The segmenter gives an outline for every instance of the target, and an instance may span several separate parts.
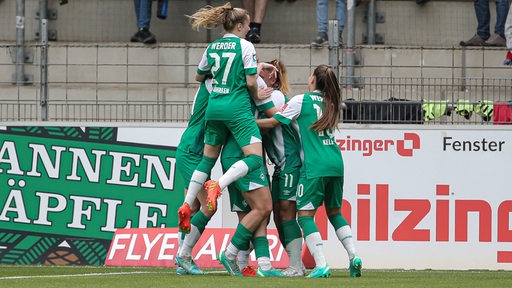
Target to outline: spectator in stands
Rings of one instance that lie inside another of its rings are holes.
[[[512,9],[509,9],[509,10],[505,25],[504,32],[506,40],[507,51],[506,58],[504,62],[505,65],[512,65]]]
[[[475,0],[474,5],[475,12],[478,24],[476,34],[470,39],[466,41],[461,41],[459,45],[464,46],[506,46],[506,42],[504,32],[504,27],[509,8],[509,0],[496,0],[496,13],[497,17],[493,35],[490,34],[490,20],[491,16],[490,11],[490,0]]]
[[[261,27],[266,13],[266,9],[268,0],[243,0],[242,3],[243,8],[248,11],[251,19],[250,26],[250,30],[245,39],[253,43],[261,43]]]
[[[155,44],[156,40],[155,36],[149,31],[151,20],[152,0],[134,0],[134,5],[137,22],[138,31],[131,37],[131,42],[138,42],[146,44]]]
[[[320,48],[328,42],[328,34],[327,36],[328,28],[328,0],[317,0],[317,27],[318,33],[316,37],[311,44],[313,47]],[[345,23],[346,14],[347,8],[347,0],[336,0],[336,8],[335,17],[338,21],[338,29],[340,44],[342,41],[342,35]]]

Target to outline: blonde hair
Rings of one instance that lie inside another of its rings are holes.
[[[288,79],[287,74],[286,66],[285,65],[282,61],[278,59],[275,59],[267,63],[274,65],[278,70],[276,73],[276,77],[275,82],[272,87],[273,88],[281,91],[284,95],[288,96],[290,93],[290,88]]]
[[[318,131],[322,131],[326,129],[332,129],[337,128],[339,117],[341,98],[341,90],[336,76],[332,68],[326,65],[320,65],[314,70],[313,74],[316,78],[316,89],[319,90],[324,94],[323,98],[324,108],[321,118],[314,122],[310,127],[312,129]]]
[[[213,29],[222,24],[225,31],[228,32],[233,31],[237,23],[243,23],[250,16],[247,10],[240,8],[233,8],[230,2],[228,2],[222,6],[213,7],[208,5],[198,10],[192,15],[186,15],[189,19],[190,23],[193,29],[199,30],[199,28]]]

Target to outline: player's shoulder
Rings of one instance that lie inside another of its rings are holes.
[[[305,93],[301,94],[298,94],[292,97],[291,97],[289,102],[300,103],[302,102],[307,94]]]
[[[243,38],[239,38],[241,49],[243,51],[245,51],[245,53],[255,53],[255,48],[254,44],[247,40]]]
[[[243,38],[239,38],[240,44],[243,46],[253,47],[254,49],[254,44],[251,42]]]

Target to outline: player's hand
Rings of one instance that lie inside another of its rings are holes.
[[[273,88],[258,88],[258,99],[261,100],[265,99],[271,96],[272,90],[273,92]]]
[[[275,79],[277,76],[278,69],[274,65],[264,62],[259,62],[258,65],[258,74],[267,74]]]

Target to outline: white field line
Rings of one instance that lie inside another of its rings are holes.
[[[100,273],[93,273],[79,274],[57,275],[46,275],[24,276],[16,276],[0,277],[0,280],[21,279],[45,278],[52,278],[73,277],[79,277],[100,276],[120,275],[133,274],[160,274],[165,272],[149,272],[139,271],[135,271],[133,272],[122,272]]]
[[[100,273],[94,273],[78,274],[56,275],[46,275],[24,276],[14,276],[0,277],[0,280],[25,279],[44,278],[53,278],[74,277],[78,277],[101,276],[119,275],[140,274],[168,274],[168,272],[153,272],[139,271],[135,271],[133,272],[122,272]],[[226,271],[209,271],[204,274],[221,274],[226,273]]]

